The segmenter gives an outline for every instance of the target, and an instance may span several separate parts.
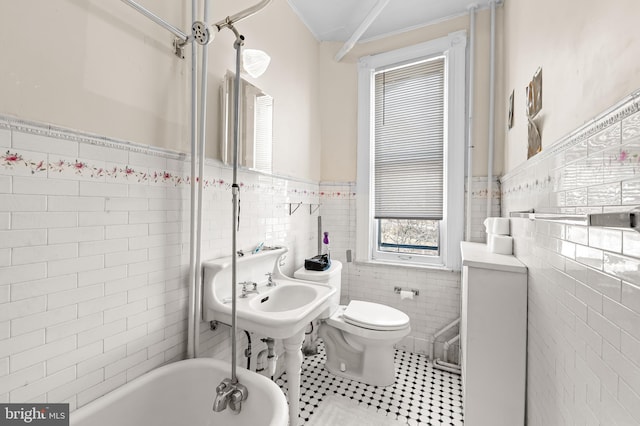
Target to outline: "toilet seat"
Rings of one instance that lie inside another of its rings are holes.
[[[376,303],[355,300],[350,302],[344,311],[343,316],[344,321],[356,326],[378,331],[391,331],[404,329],[408,326],[410,319],[405,313],[388,306]]]
[[[384,331],[378,330],[373,330],[349,323],[345,319],[342,314],[343,309],[339,309],[335,314],[323,321],[328,325],[342,331],[362,338],[371,340],[372,343],[375,342],[385,343],[391,340],[400,339],[408,335],[411,329],[409,325],[401,329]]]

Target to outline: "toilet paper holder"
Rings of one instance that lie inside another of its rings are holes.
[[[410,291],[415,295],[413,296],[418,296],[419,294],[419,290],[415,289],[404,289],[400,287],[396,286],[395,288],[394,286],[394,293],[396,294],[400,294],[401,291]]]

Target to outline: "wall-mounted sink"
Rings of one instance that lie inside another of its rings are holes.
[[[287,338],[306,328],[307,325],[328,307],[330,297],[335,291],[332,287],[285,279],[273,278],[277,285],[276,287],[267,287],[265,283],[257,286],[258,294],[251,293],[245,298],[237,297],[237,326],[242,329],[265,336],[280,339]],[[231,303],[230,298],[218,299],[214,295],[212,304],[207,307],[214,320],[227,324],[231,324]],[[239,289],[237,295],[242,294]]]
[[[239,282],[249,281],[256,282],[258,293],[251,293],[246,298],[237,297],[237,324],[239,328],[265,336],[280,339],[291,337],[306,327],[308,323],[314,319],[328,307],[330,297],[336,290],[323,284],[291,279],[280,271],[278,260],[287,250],[283,248],[251,255],[246,255],[237,259],[237,278]],[[203,296],[205,307],[204,313],[206,322],[214,320],[231,325],[231,258],[223,258],[204,263],[204,281]],[[276,287],[268,287],[266,273],[272,273]],[[239,286],[236,291],[238,296],[243,294]]]

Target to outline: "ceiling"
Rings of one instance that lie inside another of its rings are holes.
[[[288,0],[290,5],[318,41],[332,41],[345,42],[353,36],[370,13],[377,8],[382,8],[379,14],[358,39],[364,41],[378,38],[426,25],[449,18],[468,13],[468,6],[475,3],[479,9],[487,7],[490,0]]]

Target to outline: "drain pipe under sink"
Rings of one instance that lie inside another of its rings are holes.
[[[275,348],[275,343],[274,339],[270,338],[260,339],[267,344],[267,349],[264,349],[258,353],[256,361],[256,372],[261,372],[267,370],[267,375],[273,380],[276,370],[278,356],[275,353],[274,346]],[[264,360],[264,356],[267,355],[267,364],[265,369]]]

